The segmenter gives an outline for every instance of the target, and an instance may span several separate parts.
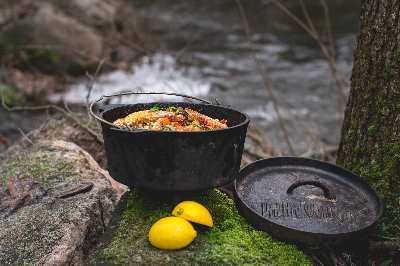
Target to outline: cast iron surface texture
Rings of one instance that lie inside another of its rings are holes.
[[[323,243],[336,244],[341,244],[347,241],[358,240],[368,235],[382,214],[383,206],[381,200],[371,188],[356,175],[338,166],[324,162],[305,158],[287,157],[279,157],[257,161],[247,166],[240,171],[239,176],[235,181],[235,200],[239,210],[253,225],[280,239],[309,244],[319,244]]]
[[[131,187],[135,186],[152,190],[175,191],[193,191],[204,190],[224,185],[234,180],[238,175],[249,118],[244,114],[226,107],[208,104],[199,104],[179,102],[169,103],[157,103],[111,106],[100,114],[107,121],[112,122],[133,112],[148,109],[156,105],[163,107],[170,106],[191,108],[211,117],[221,119],[227,119],[229,128],[209,131],[193,132],[185,132],[138,130],[132,131],[112,127],[102,122],[102,128],[109,173],[118,181]]]

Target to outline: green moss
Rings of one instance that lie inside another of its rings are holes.
[[[169,215],[177,201],[148,199],[142,194],[136,191],[131,192],[128,201],[127,208],[110,243],[97,253],[92,259],[91,264],[120,265],[311,265],[311,260],[294,246],[274,240],[266,234],[251,227],[238,213],[232,200],[218,190],[214,190],[206,195],[198,196],[191,198],[200,202],[209,208],[212,214],[215,226],[211,229],[199,229],[198,238],[188,247],[179,251],[162,251],[154,248],[148,243],[147,233],[151,225],[158,219]]]
[[[358,144],[355,148],[354,146],[354,153],[357,154],[363,153],[365,150],[365,148],[359,145]]]
[[[382,173],[380,167],[376,162],[377,161],[373,161],[367,164],[365,161],[366,160],[361,160],[358,164],[353,167],[353,170],[359,174],[360,176],[368,178],[377,178],[382,176]]]
[[[394,54],[394,62],[398,67],[400,64],[400,49],[399,50],[398,48]]]
[[[384,80],[389,81],[391,80],[392,76],[392,70],[390,65],[385,65],[383,73],[383,76]]]
[[[17,175],[18,163],[17,161],[12,161],[6,165],[6,168],[1,171],[0,180],[4,185],[10,178],[15,176]]]
[[[368,127],[368,135],[371,136],[375,136],[378,130],[378,128],[374,125],[370,125],[372,126]]]
[[[385,209],[385,214],[379,227],[379,233],[384,236],[400,235],[400,211],[399,207],[400,191],[399,189],[400,185],[400,142],[389,142],[383,146],[382,153],[382,157],[379,162],[375,160],[368,161],[364,159],[359,160],[358,162],[348,167],[361,176],[378,191],[379,194],[384,195]]]
[[[6,32],[0,33],[0,59],[7,59],[15,64],[17,62],[28,65],[33,65],[41,67],[52,71],[55,66],[59,66],[61,62],[61,58],[60,54],[56,49],[51,47],[47,47],[44,45],[40,46],[30,45],[31,41],[29,38],[30,34],[29,31],[34,29],[30,29],[30,25],[18,24],[19,25],[14,25],[15,27]]]
[[[17,51],[18,46],[22,45],[25,41],[22,36],[18,34],[17,35],[15,31],[9,31],[11,32],[4,33],[4,32],[0,34],[0,57],[5,56],[11,53],[16,53]]]
[[[0,180],[4,186],[10,178],[22,180],[26,178],[29,178],[38,180],[44,189],[49,190],[56,184],[60,183],[60,179],[73,178],[76,176],[71,172],[73,167],[71,165],[67,164],[62,161],[54,161],[54,158],[50,159],[47,154],[38,151],[28,155],[22,155],[15,159],[4,164],[4,167],[0,171]]]
[[[59,54],[56,50],[47,48],[39,48],[35,49],[29,49],[25,51],[27,55],[27,59],[30,63],[38,65],[38,64],[43,65],[55,66],[59,64],[61,62],[61,58]]]
[[[395,73],[398,72],[399,67],[400,63],[400,49],[397,49],[393,54],[393,59],[391,60],[392,62],[384,67],[383,76],[385,81],[393,81],[394,78],[395,80]]]
[[[4,103],[3,102],[8,106],[18,105],[22,105],[24,104],[26,100],[24,96],[17,91],[16,89],[6,85],[2,84],[0,84],[0,103]]]

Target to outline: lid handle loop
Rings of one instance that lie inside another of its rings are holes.
[[[318,181],[312,180],[300,180],[298,181],[297,181],[291,185],[289,187],[287,190],[287,194],[291,195],[293,192],[293,190],[301,186],[308,185],[312,185],[320,188],[323,192],[325,198],[329,200],[334,200],[335,198],[335,197],[328,187],[325,184]]]

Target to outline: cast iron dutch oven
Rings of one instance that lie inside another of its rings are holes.
[[[249,120],[248,116],[240,112],[224,106],[211,104],[210,102],[191,96],[173,93],[128,92],[123,94],[106,95],[95,101],[90,106],[90,112],[101,124],[109,173],[118,181],[130,187],[139,187],[152,190],[169,191],[193,191],[204,190],[225,185],[233,181],[238,175]],[[208,131],[187,132],[137,130],[120,129],[114,126],[112,122],[133,112],[148,109],[156,105],[162,107],[166,106],[187,107],[214,118],[228,120],[228,128]],[[95,114],[93,110],[94,105],[106,98],[131,94],[158,94],[178,96],[196,100],[201,103],[174,102],[170,103],[160,102],[105,106],[99,115]]]
[[[277,158],[264,159],[250,164],[241,170],[239,176],[235,181],[235,201],[240,212],[254,226],[269,233],[279,239],[306,244],[324,244],[337,245],[348,244],[365,239],[373,229],[382,214],[383,203],[374,190],[355,174],[333,164],[316,160],[294,157],[275,157]]]

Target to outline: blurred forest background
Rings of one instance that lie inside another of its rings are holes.
[[[360,5],[359,0],[311,1],[241,1],[230,0],[208,1],[114,1],[100,0],[42,1],[5,0],[0,2],[0,93],[3,105],[0,111],[0,152],[33,128],[39,127],[56,108],[40,108],[17,112],[9,112],[5,109],[12,106],[33,106],[55,104],[64,110],[82,110],[86,103],[102,95],[141,87],[147,91],[171,91],[213,99],[248,113],[253,121],[253,128],[258,134],[254,139],[262,143],[262,150],[248,145],[248,151],[256,157],[263,157],[263,150],[271,149],[277,154],[300,155],[333,160],[338,144],[352,65],[352,54],[358,29]],[[144,101],[143,97],[116,99],[120,101]]]

